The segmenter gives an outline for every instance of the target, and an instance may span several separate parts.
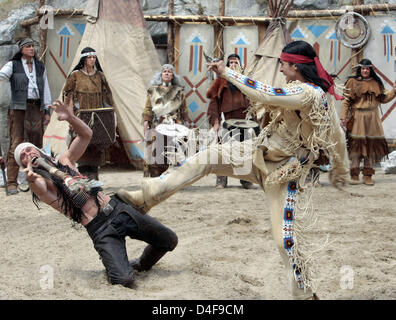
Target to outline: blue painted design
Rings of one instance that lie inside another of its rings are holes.
[[[75,23],[73,25],[81,35],[83,35],[85,31],[86,25],[87,24]]]
[[[392,34],[396,33],[388,26],[385,26],[383,30],[382,29],[381,34]]]
[[[291,35],[292,38],[297,38],[304,39],[305,37],[299,28],[296,28],[294,32]]]
[[[193,112],[197,111],[199,107],[197,103],[194,101],[192,101],[189,106],[190,111]]]
[[[336,36],[336,32],[335,32],[328,38],[331,39],[338,40]]]
[[[194,43],[202,43],[202,42],[197,35],[191,42]]]
[[[240,47],[239,50],[239,55],[241,60],[241,64],[243,60],[244,62],[243,52],[243,48]]]
[[[387,62],[389,62],[390,58],[390,53],[392,49],[391,47],[390,49],[390,36],[392,35],[388,35],[386,36],[387,48]]]
[[[334,62],[333,64],[335,69],[336,69],[338,53],[338,41],[334,41]]]
[[[236,43],[236,45],[246,45],[246,43],[241,37]]]
[[[62,62],[64,65],[66,61],[66,57],[67,43],[67,38],[65,37],[63,37],[63,49],[62,58]]]
[[[133,144],[131,146],[131,156],[136,159],[144,159],[144,153],[140,150]]]
[[[71,36],[72,34],[69,29],[65,26],[58,34],[60,35],[67,36]]]
[[[198,47],[196,44],[194,47],[194,75],[197,75],[198,65]]]
[[[312,25],[307,26],[307,27],[309,31],[310,30],[313,35],[317,38],[321,36],[328,28],[328,26]]]

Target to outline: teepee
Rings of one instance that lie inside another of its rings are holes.
[[[112,91],[117,119],[117,128],[131,164],[138,168],[141,167],[143,157],[143,131],[141,123],[141,116],[146,100],[148,87],[154,73],[160,69],[160,63],[149,32],[145,25],[142,9],[138,0],[123,1],[115,0],[88,0],[84,14],[87,18],[85,31],[76,52],[71,69],[79,62],[81,49],[89,46],[95,49],[102,68]],[[69,129],[68,123],[59,121],[53,112],[50,123],[46,129],[43,144],[45,150],[59,154],[67,149]]]
[[[272,1],[267,1],[268,7],[268,15],[273,19],[270,23],[263,38],[260,43],[253,57],[249,62],[244,72],[244,74],[252,78],[276,87],[281,87],[286,84],[285,77],[280,72],[280,66],[279,59],[281,52],[285,45],[292,41],[286,26],[286,22],[285,17],[293,4],[293,0],[274,0]],[[261,108],[258,106],[257,110],[262,111],[257,114],[258,119],[260,119],[264,116],[265,108]]]

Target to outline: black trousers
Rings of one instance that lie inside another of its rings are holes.
[[[177,235],[171,230],[163,225],[158,221],[148,215],[143,215],[136,210],[131,206],[125,203],[116,196],[112,196],[109,204],[114,208],[110,213],[99,212],[97,216],[89,223],[85,227],[94,244],[95,249],[99,254],[107,272],[110,283],[128,286],[133,282],[133,269],[129,262],[126,250],[125,241],[125,237],[128,236],[133,239],[144,241],[159,250],[171,251],[176,247],[178,240]]]

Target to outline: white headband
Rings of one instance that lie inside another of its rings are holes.
[[[364,65],[360,64],[357,66],[362,67],[369,67],[370,68],[374,66],[372,65]]]
[[[16,148],[14,152],[14,156],[15,160],[20,167],[25,168],[25,167],[22,163],[20,158],[21,154],[21,153],[25,148],[30,147],[34,148],[39,151],[41,151],[40,149],[33,144],[28,142],[23,142],[25,143],[20,143]]]
[[[89,56],[93,55],[91,56],[96,56],[96,52],[89,52],[81,54],[81,58]]]

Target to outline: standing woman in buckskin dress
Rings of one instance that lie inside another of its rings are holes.
[[[68,77],[62,94],[70,99],[70,103],[74,105],[74,109],[77,114],[81,110],[102,108],[108,106],[114,107],[114,104],[111,91],[104,75],[103,71],[97,58],[95,50],[89,47],[85,47],[81,52],[81,58],[79,62]],[[81,174],[93,179],[98,180],[99,176],[99,167],[105,164],[105,150],[99,146],[93,145],[89,145],[83,155],[78,162],[78,169]]]
[[[389,153],[388,147],[381,121],[378,108],[380,104],[390,102],[395,96],[396,82],[391,90],[385,90],[383,83],[379,77],[373,69],[372,62],[368,59],[363,59],[359,64],[357,70],[356,75],[348,79],[345,86],[344,99],[341,106],[341,124],[344,128],[351,119],[353,123],[351,129],[348,125],[349,137],[349,151],[351,184],[359,184],[360,164],[362,158],[364,162],[363,173],[363,184],[371,186],[375,185],[372,176],[375,172],[374,165]]]
[[[159,72],[155,74],[151,81],[147,96],[146,104],[142,116],[143,120],[144,132],[147,144],[145,152],[144,177],[156,177],[162,174],[169,166],[168,160],[164,156],[158,155],[166,149],[166,140],[163,144],[163,138],[152,132],[155,136],[148,135],[150,129],[154,129],[160,124],[164,123],[171,124],[175,123],[182,124],[188,127],[192,125],[189,117],[184,94],[184,88],[181,84],[180,77],[176,74],[173,66],[169,64],[164,64]]]

